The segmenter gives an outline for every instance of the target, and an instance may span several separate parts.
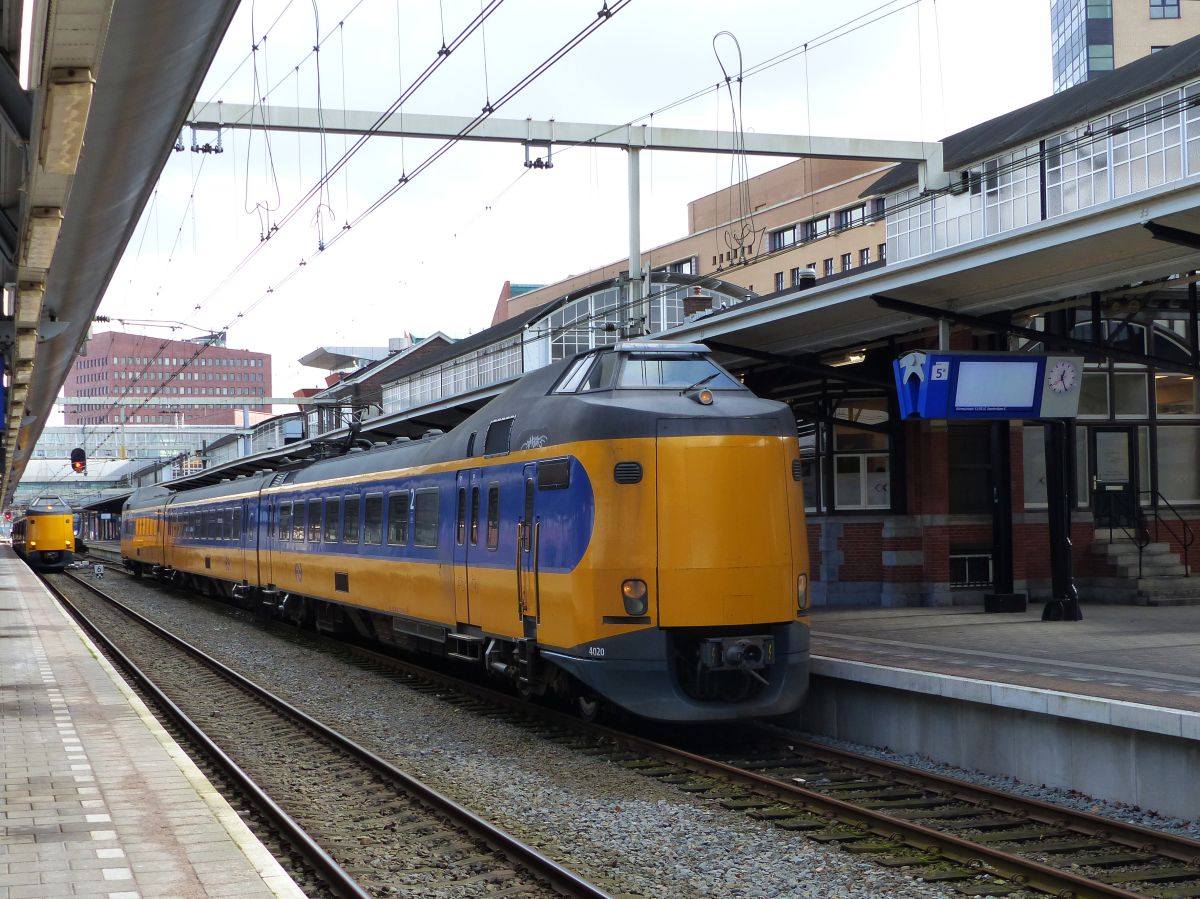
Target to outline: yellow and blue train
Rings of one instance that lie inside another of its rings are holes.
[[[15,551],[33,569],[39,571],[60,571],[75,560],[76,545],[74,533],[74,516],[70,505],[58,496],[43,496],[34,500],[14,522],[12,528],[12,544]]]
[[[652,720],[697,721],[773,716],[793,711],[805,696],[809,671],[808,560],[796,425],[788,406],[756,397],[695,344],[623,341],[533,372],[448,433],[361,449],[269,473],[176,493],[160,487],[139,490],[126,502],[122,516],[122,554],[127,567],[270,610],[299,623],[468,662],[530,694],[566,697],[588,716],[606,702]]]

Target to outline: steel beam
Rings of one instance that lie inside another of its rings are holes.
[[[487,118],[465,133],[475,118],[398,112],[381,121],[381,113],[356,110],[318,110],[314,108],[224,103],[194,104],[186,124],[202,130],[231,128],[311,133],[390,136],[444,140],[456,139],[527,144],[543,146],[570,145],[625,149],[669,150],[763,156],[856,159],[888,161],[925,161],[932,144],[910,141],[755,133],[736,134],[732,132],[658,127],[649,125],[581,123],[548,120]]]
[[[1084,341],[1062,335],[1053,334],[987,318],[919,304],[877,294],[871,297],[881,308],[931,319],[948,321],[981,330],[986,330],[999,334],[1010,334],[1043,343],[1060,349],[1069,350],[1088,356],[1102,355],[1113,360],[1172,370],[1200,372],[1200,367],[1180,363],[1176,361],[1125,350],[1105,344],[1097,345],[1092,341]]]

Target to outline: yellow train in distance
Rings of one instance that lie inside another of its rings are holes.
[[[808,565],[799,452],[794,418],[786,405],[757,397],[712,360],[703,345],[646,341],[597,348],[530,373],[450,432],[303,461],[286,469],[176,493],[160,486],[138,490],[122,513],[122,556],[132,572],[155,575],[314,627],[461,661],[528,694],[560,696],[590,716],[604,702],[650,719],[677,721],[725,720],[780,715],[794,710],[805,697],[809,673]]]
[[[74,531],[74,517],[70,505],[58,496],[36,498],[14,522],[12,528],[12,543],[15,551],[33,569],[39,571],[60,571],[75,560],[76,546]]]

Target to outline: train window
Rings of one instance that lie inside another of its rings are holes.
[[[618,357],[613,353],[607,353],[599,357],[598,363],[592,367],[579,389],[583,391],[605,389],[611,387]]]
[[[568,368],[565,374],[553,391],[555,393],[572,393],[576,392],[589,366],[595,359],[595,355],[588,355],[575,360]]]
[[[333,497],[325,499],[325,542],[330,543],[334,543],[338,542],[339,536],[339,528],[340,510],[341,502],[339,497]]]
[[[511,432],[514,421],[513,417],[492,422],[489,426],[485,440],[484,452],[485,456],[506,453],[510,451]]]
[[[242,527],[242,509],[238,507],[234,509],[231,521],[233,532],[232,539],[236,542],[240,542]]]
[[[542,490],[555,489],[564,489],[570,486],[570,459],[557,459],[537,463],[537,487]]]
[[[294,502],[293,515],[292,541],[296,542],[304,542],[306,534],[306,509],[303,501]]]
[[[359,542],[360,528],[359,512],[360,508],[360,498],[356,495],[344,497],[344,504],[343,542],[356,544]]]
[[[487,528],[486,533],[487,549],[492,550],[498,549],[499,535],[499,485],[494,483],[489,485],[487,499]]]
[[[383,494],[369,494],[365,497],[364,510],[363,544],[378,545],[382,544],[383,518]]]
[[[465,488],[459,488],[457,494],[456,533],[456,543],[461,546],[465,541],[465,535],[466,493]]]
[[[472,432],[469,437],[466,452],[466,457],[473,457],[475,453],[476,432]]]
[[[714,363],[703,357],[656,356],[648,354],[631,354],[624,360],[617,383],[618,387],[628,388],[633,387],[686,389],[701,385],[713,389],[744,389],[741,384]]]
[[[479,531],[479,518],[480,496],[479,486],[472,486],[471,498],[470,541],[472,545],[478,545]]]
[[[210,535],[214,540],[224,540],[225,536],[225,510],[214,510],[211,514],[211,525],[212,531]]]
[[[310,500],[308,503],[308,542],[320,542],[321,538],[321,500]]]
[[[291,536],[292,520],[292,502],[279,503],[279,508],[277,538],[280,540],[290,540]]]
[[[387,543],[395,545],[407,545],[408,541],[410,497],[408,491],[390,493],[388,497],[388,520]]]
[[[437,488],[416,491],[414,502],[414,542],[415,546],[436,547],[438,541],[439,493]]]

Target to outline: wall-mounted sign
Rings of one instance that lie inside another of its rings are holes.
[[[902,418],[947,419],[1015,419],[1072,418],[1077,415],[1083,372],[1083,357],[1017,353],[946,353],[917,351],[898,358],[893,365]]]

